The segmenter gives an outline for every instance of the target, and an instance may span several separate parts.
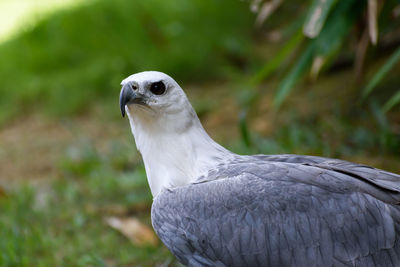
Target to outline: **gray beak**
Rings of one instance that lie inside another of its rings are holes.
[[[131,84],[127,83],[122,88],[120,94],[119,102],[120,104],[120,110],[123,117],[125,116],[125,106],[128,104],[140,104],[145,105],[145,96],[139,93],[135,92],[132,88]]]

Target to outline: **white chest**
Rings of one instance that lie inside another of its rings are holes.
[[[199,177],[206,174],[212,168],[221,163],[218,159],[229,160],[233,154],[214,142],[206,133],[198,120],[195,120],[186,127],[173,128],[174,122],[164,124],[156,119],[150,120],[144,120],[137,116],[134,118],[128,113],[130,119],[132,132],[135,138],[136,145],[142,155],[148,180],[153,196],[155,196],[162,190],[166,188],[173,188],[194,182]],[[165,124],[172,127],[163,127]]]

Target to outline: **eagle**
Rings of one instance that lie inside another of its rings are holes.
[[[162,241],[181,263],[187,266],[345,266],[400,266],[400,175],[343,160],[313,156],[293,155],[238,155],[217,144],[206,132],[183,90],[173,78],[161,72],[147,71],[134,74],[123,80],[119,99],[122,115],[127,114],[136,145],[142,156],[153,200],[151,214],[153,228]]]

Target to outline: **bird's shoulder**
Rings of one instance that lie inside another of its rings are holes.
[[[311,185],[315,186],[330,192],[357,192],[366,193],[378,199],[392,204],[396,204],[400,203],[400,175],[364,165],[342,160],[336,159],[313,156],[293,155],[256,155],[252,156],[241,156],[234,160],[225,164],[221,164],[218,168],[211,170],[204,181],[210,181],[218,179],[231,178],[236,179],[244,177],[244,180],[252,181],[254,177],[271,182],[281,182]]]

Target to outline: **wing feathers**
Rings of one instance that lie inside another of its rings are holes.
[[[280,161],[268,161],[264,158],[249,164],[244,161],[220,168],[213,177],[209,177],[212,181],[194,184],[162,192],[154,200],[152,211],[152,218],[155,230],[163,241],[184,264],[201,261],[197,257],[202,257],[216,266],[256,266],[344,266],[348,265],[363,266],[395,266],[399,263],[400,253],[400,209],[396,201],[398,195],[395,175],[388,174],[382,178],[374,178],[381,170],[351,166],[341,171],[348,162],[324,163],[318,158],[311,158],[313,163],[288,163]],[[297,157],[293,159],[283,159],[300,161],[302,158]]]

